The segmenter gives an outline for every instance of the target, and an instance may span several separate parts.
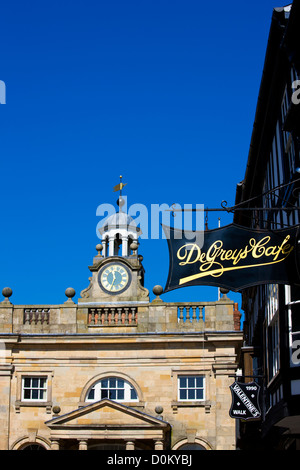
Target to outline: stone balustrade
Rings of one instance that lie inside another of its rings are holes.
[[[205,310],[205,306],[204,304],[196,303],[180,303],[182,304],[178,304],[178,322],[181,324],[188,322],[191,323],[196,323],[202,322],[202,324],[205,320],[205,315],[204,317]]]
[[[224,295],[220,300],[213,302],[188,302],[170,303],[164,302],[158,297],[151,302],[140,302],[132,305],[130,302],[122,304],[99,304],[74,302],[70,299],[59,305],[13,305],[8,299],[0,303],[0,333],[41,333],[66,334],[86,333],[117,332],[124,333],[130,330],[137,333],[158,332],[199,331],[225,330],[230,331],[239,331],[241,315],[236,304]]]
[[[50,320],[50,308],[25,308],[24,310],[23,321],[24,325],[27,324],[36,324],[34,325],[41,324],[49,324]]]
[[[128,307],[97,307],[88,309],[88,326],[112,326],[116,327],[121,326],[137,326],[137,307],[132,306]]]

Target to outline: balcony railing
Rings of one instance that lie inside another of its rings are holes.
[[[88,326],[104,326],[114,327],[133,326],[137,326],[137,307],[133,307],[104,307],[88,308]]]
[[[0,319],[0,331],[26,332],[59,333],[83,333],[88,332],[92,333],[93,327],[99,329],[109,327],[117,328],[122,333],[129,327],[135,327],[134,332],[169,331],[196,331],[221,329],[240,331],[240,314],[238,306],[231,301],[227,302],[167,302],[157,301],[138,303],[128,302],[124,305],[118,303],[112,304],[76,304],[68,300],[64,304],[54,305],[26,305],[14,306],[9,303],[2,303]],[[11,325],[7,322],[11,317]],[[9,312],[3,312],[6,307]],[[1,319],[3,319],[3,325],[1,328]]]
[[[205,320],[205,306],[201,304],[197,303],[185,303],[183,304],[179,304],[178,307],[178,323],[180,324],[199,323],[203,323]]]
[[[39,324],[45,324],[49,325],[50,319],[50,308],[26,308],[24,309],[23,322],[25,324],[30,324],[30,325],[34,324],[38,325]]]

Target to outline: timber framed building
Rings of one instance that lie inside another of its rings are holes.
[[[245,206],[254,210],[236,212],[234,220],[237,224],[253,228],[278,229],[299,225],[300,163],[300,92],[300,54],[299,39],[300,17],[300,1],[296,0],[292,4],[282,8],[275,8],[273,12],[264,66],[244,181],[237,185],[236,204],[252,199]],[[299,280],[295,280],[295,285],[263,285],[244,290],[242,307],[245,312],[244,332],[245,338],[242,357],[243,373],[247,376],[255,376],[263,388],[262,401],[262,419],[258,422],[241,423],[239,444],[241,448],[286,449],[300,449],[300,359],[299,355],[300,335],[300,295]]]

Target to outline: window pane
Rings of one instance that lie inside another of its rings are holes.
[[[101,387],[104,388],[108,388],[108,379],[105,379],[101,381]]]
[[[122,389],[117,391],[119,392],[118,393],[117,398],[120,400],[124,400],[124,390]]]
[[[94,400],[95,394],[95,390],[93,387],[89,392],[88,396],[88,400]]]
[[[116,390],[111,390],[109,394],[109,398],[113,400],[117,399],[116,398]]]
[[[203,377],[196,377],[196,387],[203,387]]]
[[[203,399],[203,390],[201,389],[197,389],[196,392],[196,399],[200,400]]]
[[[193,377],[189,377],[188,380],[188,388],[191,388],[195,386],[195,378]]]
[[[38,393],[39,393],[38,389],[32,389],[32,399],[38,399]]]
[[[195,399],[195,391],[193,388],[192,390],[188,390],[188,399],[193,400]]]
[[[40,378],[40,388],[46,388],[46,378]]]
[[[120,388],[124,388],[124,381],[122,380],[117,380],[117,387]]]
[[[29,378],[25,378],[24,381],[24,387],[30,387],[31,379]]]
[[[112,388],[116,388],[116,379],[110,379],[110,387]]]
[[[130,392],[130,396],[131,400],[136,400],[137,398],[137,394],[135,390],[136,389],[131,388]]]
[[[180,382],[180,388],[182,388],[186,387],[186,383],[187,381],[185,377],[181,377],[179,378]]]
[[[108,390],[102,390],[101,393],[101,399],[108,398]]]
[[[37,378],[32,378],[32,388],[37,388],[38,386],[39,379]]]
[[[180,391],[180,399],[183,400],[187,398],[187,394],[186,390],[182,389]]]
[[[30,399],[30,389],[25,389],[24,392],[24,399]]]

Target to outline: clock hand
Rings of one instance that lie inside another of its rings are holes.
[[[110,289],[111,291],[116,278],[115,277],[115,272],[113,272],[113,279]]]

